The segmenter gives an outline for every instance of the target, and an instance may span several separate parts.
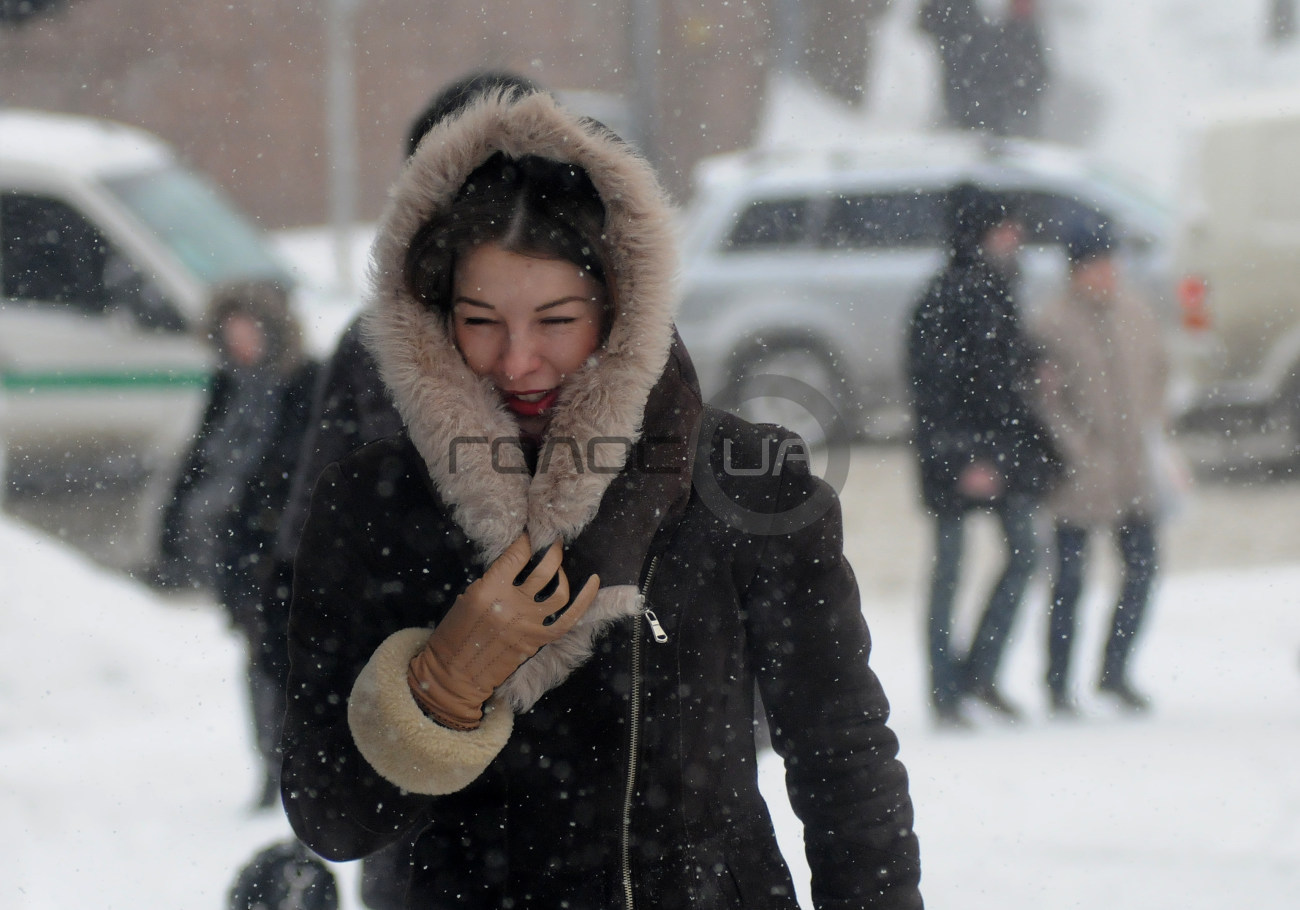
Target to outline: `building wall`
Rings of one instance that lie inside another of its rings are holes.
[[[328,0],[250,3],[211,0],[68,0],[54,10],[0,31],[0,104],[109,117],[149,129],[174,144],[191,163],[221,183],[268,228],[323,222],[329,216],[326,50]],[[359,217],[374,218],[402,157],[406,124],[440,85],[472,68],[506,67],[532,77],[550,89],[612,92],[629,98],[636,88],[629,25],[633,3],[649,3],[659,12],[658,108],[652,158],[678,199],[688,194],[690,168],[701,155],[746,146],[753,135],[762,101],[772,28],[769,5],[783,0],[705,0],[692,4],[645,0],[499,0],[477,4],[412,0],[355,0]],[[864,30],[861,0],[818,0],[817,19],[843,17],[846,30]]]

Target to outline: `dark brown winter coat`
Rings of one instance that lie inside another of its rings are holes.
[[[285,737],[284,798],[293,829],[310,847],[335,860],[361,857],[419,829],[408,906],[426,908],[797,907],[758,785],[752,725],[755,683],[769,712],[774,748],[785,757],[792,804],[803,821],[817,907],[920,908],[918,855],[907,784],[880,684],[868,666],[869,641],[853,575],[843,555],[838,505],[829,487],[810,475],[788,435],[704,408],[689,360],[672,330],[674,256],[669,214],[650,170],[616,138],[536,95],[517,101],[486,100],[429,134],[398,184],[376,248],[377,284],[372,303],[371,346],[408,431],[365,447],[325,471],[318,484],[296,562],[290,636],[291,678]],[[447,202],[469,172],[496,150],[574,161],[585,167],[606,204],[615,315],[607,343],[584,370],[569,379],[532,475],[490,443],[519,433],[492,388],[467,370],[443,324],[401,290],[400,263],[407,241],[434,208]],[[440,727],[423,715],[406,687],[406,665],[460,592],[525,528],[537,546],[562,537],[575,586],[596,571],[603,587],[581,624],[521,667],[489,700],[484,724],[467,734]]]

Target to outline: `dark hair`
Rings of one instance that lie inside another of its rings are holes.
[[[503,91],[514,97],[542,91],[541,87],[526,77],[506,70],[483,70],[467,74],[450,83],[436,94],[411,123],[408,132],[406,151],[408,157],[414,153],[420,142],[430,129],[441,121],[458,112],[478,97],[490,91]]]
[[[408,291],[432,310],[445,314],[450,312],[452,284],[457,258],[472,248],[491,241],[508,251],[537,258],[558,259],[574,263],[609,290],[607,253],[604,235],[605,208],[584,168],[531,155],[516,159],[497,152],[470,174],[450,206],[434,215],[413,236],[404,261],[404,276]]]
[[[1113,229],[1109,221],[1100,215],[1095,215],[1070,226],[1065,237],[1067,259],[1072,269],[1077,268],[1095,259],[1107,257],[1115,252],[1116,247]]]
[[[971,182],[962,182],[950,188],[946,196],[946,210],[951,251],[959,257],[975,255],[980,244],[991,230],[1004,222],[1021,220],[1016,198],[1011,194],[990,189]]]

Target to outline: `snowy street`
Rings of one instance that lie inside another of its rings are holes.
[[[1294,761],[1300,746],[1300,566],[1295,483],[1201,488],[1168,536],[1170,573],[1161,585],[1136,666],[1137,681],[1152,694],[1157,708],[1149,718],[1119,717],[1080,686],[1085,718],[1073,723],[1046,719],[1041,692],[1042,589],[1031,592],[1004,674],[1008,694],[1027,708],[1029,720],[1015,727],[987,719],[971,733],[939,733],[925,709],[919,588],[924,571],[923,521],[913,507],[910,466],[897,450],[857,452],[845,499],[848,548],[864,589],[864,609],[875,636],[874,664],[892,697],[904,760],[911,771],[928,906],[986,910],[1069,908],[1216,910],[1226,906],[1289,908],[1300,891],[1300,780]],[[220,908],[239,864],[288,829],[278,811],[254,815],[247,810],[257,781],[245,726],[240,647],[211,603],[163,599],[8,517],[0,522],[0,760],[4,905],[19,910],[94,907]],[[765,783],[797,878],[802,872],[798,827],[780,795],[779,759],[764,760]],[[1082,608],[1089,622],[1081,641],[1081,683],[1095,660],[1105,578]],[[337,867],[347,908],[357,908],[354,865]]]

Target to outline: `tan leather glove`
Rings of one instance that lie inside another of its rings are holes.
[[[564,636],[580,619],[595,599],[600,580],[594,574],[570,604],[568,579],[561,565],[563,551],[558,541],[550,546],[536,567],[516,585],[533,552],[526,532],[489,566],[483,577],[470,584],[431,634],[425,648],[409,663],[408,680],[412,693],[427,714],[443,726],[460,730],[475,730],[482,719],[482,707],[496,688],[544,646]]]

